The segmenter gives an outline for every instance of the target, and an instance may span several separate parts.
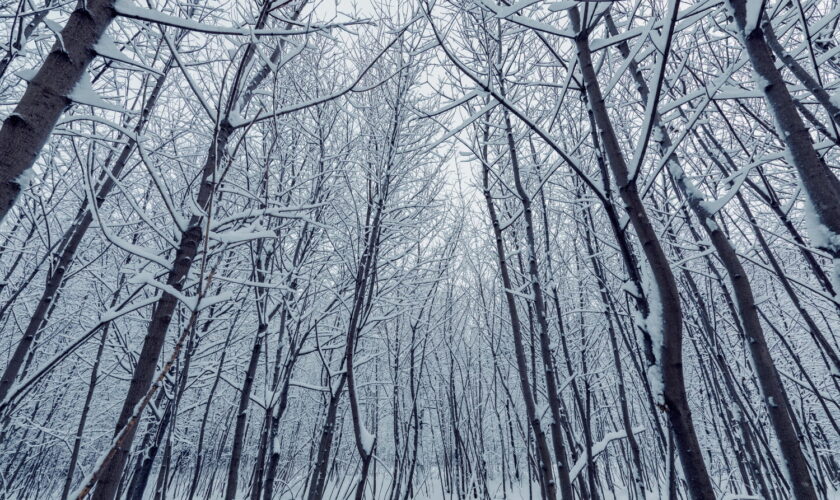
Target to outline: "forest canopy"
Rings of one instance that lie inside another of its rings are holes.
[[[8,0],[0,9],[0,499],[134,500],[451,499],[840,499],[840,4],[832,0],[431,0],[342,2],[323,0]]]

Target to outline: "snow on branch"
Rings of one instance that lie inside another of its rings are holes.
[[[183,29],[191,31],[212,34],[250,37],[271,36],[300,36],[322,31],[349,26],[360,23],[360,21],[353,21],[344,23],[317,25],[313,25],[305,29],[262,29],[227,27],[207,24],[192,20],[166,14],[158,11],[137,6],[130,0],[117,0],[114,5],[115,10],[120,16]]]
[[[617,440],[627,438],[627,433],[623,430],[619,430],[606,434],[602,440],[593,444],[591,451],[591,455],[593,459],[605,450],[610,443]],[[587,458],[586,454],[582,454],[578,459],[574,465],[570,469],[569,475],[571,481],[574,481],[587,464]],[[646,430],[642,425],[631,430],[634,435],[644,432]]]

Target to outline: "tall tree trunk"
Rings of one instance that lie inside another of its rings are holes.
[[[613,363],[616,370],[619,403],[623,426],[631,453],[633,464],[631,475],[635,492],[639,498],[644,498],[644,471],[641,458],[641,452],[635,436],[628,406],[628,400],[625,387],[625,379],[622,366],[620,352],[613,320],[614,315],[616,322],[620,321],[615,311],[615,307],[607,289],[607,279],[603,264],[598,256],[600,252],[600,247],[595,239],[590,236],[590,232],[595,228],[591,212],[587,209],[585,215],[588,226],[585,231],[584,238],[586,246],[598,284],[599,292],[604,307],[604,311],[613,359]]]
[[[482,154],[482,178],[483,192],[493,231],[499,268],[502,279],[509,317],[512,331],[518,377],[528,420],[533,431],[538,455],[538,467],[540,482],[544,487],[547,500],[554,500],[557,496],[557,488],[554,480],[553,463],[547,442],[547,437],[537,414],[532,388],[528,376],[529,372],[521,326],[515,300],[512,292],[514,288],[510,276],[501,227],[498,218],[490,189],[489,178],[489,162],[486,145],[489,140],[489,129],[485,127],[483,133],[484,144]]]
[[[239,468],[244,441],[246,425],[248,417],[248,409],[254,380],[267,325],[261,322],[254,341],[242,388],[241,387],[235,426],[225,493],[225,500],[232,500],[236,497],[238,484]]]
[[[805,499],[816,498],[810,478],[807,461],[801,449],[798,436],[787,410],[787,396],[769,350],[758,315],[751,284],[732,243],[714,219],[714,214],[707,209],[708,205],[697,188],[685,174],[675,154],[665,159],[675,183],[687,200],[689,206],[705,231],[726,271],[733,289],[737,306],[737,313],[746,336],[746,343],[752,357],[753,364],[764,399],[764,403],[777,438],[787,472],[793,483],[795,497]],[[670,136],[657,111],[652,118],[660,143],[660,152],[665,155],[672,147]],[[642,103],[648,102],[649,88],[635,61],[630,59],[629,70],[634,78]],[[625,58],[629,55],[622,51]]]
[[[25,92],[18,104],[0,128],[0,222],[13,206],[25,183],[25,178],[50,135],[61,114],[70,103],[73,90],[82,78],[88,66],[96,54],[94,47],[116,15],[114,8],[114,0],[89,0],[79,3],[71,15],[41,67],[28,84]]]
[[[199,429],[194,470],[188,491],[187,500],[193,500],[197,491],[199,479],[202,467],[204,463],[204,449],[203,447],[206,434],[206,430],[212,404],[221,378],[224,365],[226,359],[227,349],[230,344],[231,336],[237,324],[242,310],[238,309],[229,328],[224,345],[210,390],[204,412]]]
[[[667,416],[673,430],[674,438],[690,493],[695,500],[714,498],[714,490],[701,451],[688,404],[682,367],[682,323],[680,299],[675,279],[668,260],[642,202],[635,180],[629,171],[612,126],[592,63],[587,30],[582,31],[578,7],[568,10],[573,29],[576,33],[575,42],[584,84],[609,164],[618,185],[620,194],[649,266],[655,288],[655,304],[651,304],[651,318],[657,317],[656,331],[649,340],[661,345],[648,347],[649,364],[659,373],[653,375],[661,385]]]
[[[0,382],[0,401],[4,400],[9,389],[19,374],[26,356],[29,352],[37,334],[44,326],[48,317],[48,312],[53,305],[64,281],[64,277],[74,258],[82,240],[93,221],[93,211],[87,206],[92,200],[85,200],[79,209],[73,223],[64,234],[58,246],[60,253],[54,260],[43,291],[22,337],[8,361]],[[136,138],[143,130],[156,104],[172,62],[171,58],[161,75],[157,80],[144,106],[138,121],[133,130],[135,136],[128,139],[110,170],[110,175],[104,172],[100,177],[100,185],[92,202],[100,208],[115,185],[115,179],[119,177],[127,164],[136,145]]]
[[[133,414],[135,407],[146,394],[150,386],[172,317],[178,302],[176,296],[164,291],[161,297],[154,307],[142,348],[117,424],[115,434],[119,433],[126,425]],[[166,284],[179,293],[182,289],[202,241],[204,216],[194,215],[189,220],[187,228],[182,234],[170,271],[167,276]],[[226,120],[220,126],[214,138],[210,153],[204,166],[196,203],[201,210],[208,211],[212,195],[215,190],[215,172],[233,129]],[[134,426],[126,432],[123,438],[119,441],[118,448],[101,477],[93,494],[93,500],[113,500],[125,465],[127,461],[136,430]]]
[[[74,442],[66,477],[61,496],[62,499],[66,499],[70,492],[81,446],[82,437],[86,424],[94,392],[97,385],[97,378],[104,348],[108,333],[109,328],[107,325],[103,330],[96,356],[91,372],[88,389],[74,439]]]
[[[828,167],[813,145],[810,134],[797,110],[792,97],[775,63],[773,55],[765,38],[764,26],[770,20],[760,12],[764,4],[752,6],[748,13],[747,0],[727,0],[738,29],[739,35],[746,49],[755,72],[757,85],[764,94],[779,133],[786,146],[789,160],[796,169],[810,206],[806,209],[814,213],[808,216],[814,218],[811,238],[814,244],[828,252],[834,259],[833,282],[835,289],[840,288],[840,212],[840,180]]]
[[[506,139],[510,157],[515,187],[522,207],[525,224],[525,232],[528,254],[528,273],[530,281],[530,288],[534,297],[533,302],[539,328],[539,342],[548,402],[552,418],[550,427],[560,485],[561,498],[572,499],[572,490],[569,474],[569,466],[560,426],[563,419],[560,408],[559,393],[550,344],[546,304],[543,294],[537,259],[537,251],[531,199],[521,180],[519,160],[508,111],[504,110],[503,115]],[[504,84],[500,84],[504,96]]]
[[[336,386],[336,391],[331,393],[319,442],[315,460],[314,469],[310,480],[307,499],[310,500],[320,500],[323,496],[324,490],[327,480],[328,463],[336,425],[336,420],[339,397],[344,387],[345,381],[344,375],[340,375],[340,379]]]

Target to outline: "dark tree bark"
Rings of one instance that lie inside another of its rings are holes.
[[[227,482],[225,492],[225,500],[232,500],[236,497],[238,484],[239,470],[244,440],[252,387],[255,377],[267,325],[260,324],[256,338],[255,338],[245,376],[245,380],[241,389],[234,431],[233,442],[231,450],[231,457],[228,469]]]
[[[536,241],[534,227],[532,201],[521,179],[518,155],[508,112],[503,110],[505,135],[509,151],[516,192],[522,206],[525,225],[525,232],[528,254],[528,273],[530,281],[530,288],[534,297],[533,304],[539,329],[539,342],[546,386],[547,398],[552,418],[550,428],[558,472],[561,498],[572,498],[572,490],[570,481],[568,460],[560,426],[563,419],[560,408],[559,393],[551,350],[548,328],[547,310],[538,269]],[[500,83],[502,90],[504,85]]]
[[[117,424],[115,434],[121,432],[133,415],[135,406],[143,399],[150,387],[161,351],[165,342],[166,333],[171,322],[178,300],[174,295],[164,292],[154,308],[141,351]],[[166,284],[177,291],[181,291],[187,276],[203,239],[203,216],[193,215],[189,220],[187,230],[183,232],[171,269],[167,276]],[[137,427],[132,427],[119,442],[118,448],[98,482],[92,498],[96,500],[113,500],[126,462]],[[214,138],[213,145],[204,166],[196,205],[203,210],[208,210],[215,187],[214,173],[233,129],[228,122],[224,122],[219,128]]]
[[[63,284],[66,272],[71,265],[82,240],[93,221],[93,212],[87,205],[92,202],[100,208],[115,185],[115,179],[119,177],[129,160],[136,145],[135,138],[129,137],[112,167],[110,174],[104,173],[100,176],[100,185],[93,200],[85,200],[79,209],[73,223],[64,234],[58,246],[60,253],[54,260],[43,291],[22,337],[8,361],[0,382],[0,401],[4,400],[9,389],[18,376],[37,334],[47,322],[48,312],[52,307]],[[158,78],[144,106],[138,121],[134,128],[135,137],[141,133],[147,123],[162,90],[168,71],[171,66],[171,59],[166,65],[162,75]]]
[[[799,438],[787,410],[787,396],[769,350],[758,315],[751,284],[732,243],[714,219],[714,214],[710,213],[698,190],[686,176],[677,157],[672,155],[667,162],[675,183],[687,200],[688,205],[696,216],[709,239],[726,271],[732,286],[737,306],[737,315],[740,320],[752,358],[753,364],[764,399],[764,403],[777,438],[787,471],[795,486],[799,484],[801,488],[794,488],[794,494],[800,499],[816,498],[811,482],[807,462],[800,446]],[[653,126],[658,132],[661,154],[667,154],[672,145],[668,130],[662,124],[660,113],[653,113]],[[628,68],[634,78],[642,102],[648,102],[649,88],[635,61],[631,60]],[[622,51],[626,59],[627,53]]]
[[[775,64],[773,55],[765,37],[764,27],[760,15],[748,21],[746,0],[727,0],[743,43],[759,81],[757,82],[774,117],[776,126],[789,154],[790,161],[795,168],[820,227],[817,231],[824,234],[811,234],[812,239],[816,239],[816,245],[823,248],[833,256],[835,265],[835,280],[840,272],[840,179],[829,169],[824,160],[817,152],[781,74]]]
[[[487,155],[487,147],[483,146],[482,171],[483,192],[493,231],[498,262],[512,331],[518,377],[528,420],[534,433],[539,462],[538,467],[540,482],[545,490],[545,494],[548,500],[554,500],[557,496],[557,488],[554,480],[553,463],[547,442],[547,437],[537,414],[532,388],[528,375],[528,366],[519,316],[514,296],[511,292],[514,288],[510,276],[502,232],[490,189],[489,178],[489,167]],[[485,145],[489,140],[489,131],[485,127],[483,137]]]
[[[574,7],[568,10],[573,29],[576,33],[575,42],[584,84],[607,158],[618,186],[619,192],[651,270],[661,313],[661,318],[658,326],[661,337],[661,347],[653,362],[659,369],[666,414],[673,430],[674,438],[691,495],[696,499],[714,499],[714,490],[701,451],[688,404],[682,367],[682,315],[679,294],[674,276],[663,248],[644,207],[634,179],[629,171],[609,117],[591,59],[587,30],[582,31],[578,8]]]
[[[0,222],[13,206],[23,186],[21,176],[28,173],[62,113],[71,102],[70,97],[96,53],[94,47],[116,15],[113,6],[115,0],[89,0],[78,4],[38,72],[30,81],[23,96],[0,130]]]

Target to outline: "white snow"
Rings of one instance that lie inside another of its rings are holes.
[[[31,168],[26,169],[19,175],[13,181],[18,184],[21,192],[27,190],[30,186],[35,175],[34,169],[30,167]]]
[[[652,277],[649,265],[645,263],[641,267],[641,282],[649,305],[649,313],[643,324],[651,339],[653,352],[657,359],[656,363],[647,367],[646,374],[654,397],[659,404],[664,404],[664,386],[663,375],[660,364],[664,342],[663,322],[663,306],[656,283]]]
[[[104,34],[93,47],[95,52],[101,56],[137,67],[156,74],[160,74],[160,72],[155,69],[129,57],[121,51],[119,49],[108,34]]]
[[[35,67],[26,69],[22,69],[14,73],[22,80],[29,82],[33,80],[37,74],[39,67]]]
[[[553,2],[548,4],[548,10],[555,12],[566,10],[576,6],[580,2],[574,1],[563,1],[559,2]]]
[[[762,10],[763,0],[746,0],[747,11],[746,15],[745,32],[748,34],[754,31],[759,26]]]
[[[375,442],[376,436],[372,434],[367,430],[363,424],[359,424],[360,439],[361,443],[364,450],[367,455],[371,453]]]
[[[87,105],[121,113],[127,113],[131,114],[132,112],[120,106],[115,105],[105,100],[92,88],[91,84],[90,75],[85,71],[79,81],[68,96],[69,99],[79,104]]]
[[[626,438],[628,434],[623,430],[616,430],[605,435],[602,440],[593,444],[591,450],[591,455],[593,459],[605,450],[610,443],[616,440]],[[587,464],[587,455],[583,452],[574,465],[570,468],[569,472],[570,480],[574,481]],[[632,429],[633,436],[645,431],[645,426],[640,426]]]

